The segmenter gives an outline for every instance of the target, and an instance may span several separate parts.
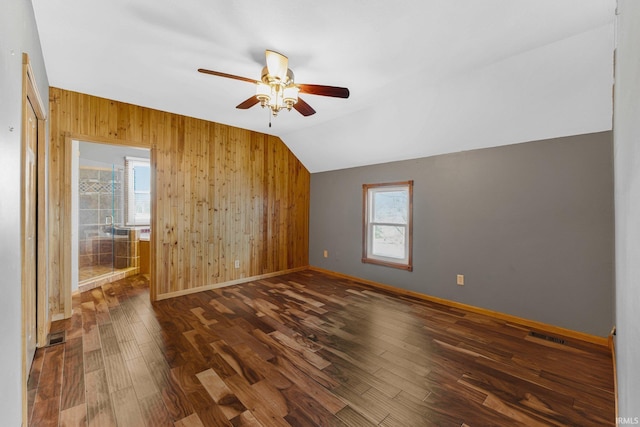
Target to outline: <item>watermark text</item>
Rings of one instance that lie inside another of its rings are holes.
[[[637,417],[618,417],[616,420],[617,425],[640,425],[640,417],[635,416]]]

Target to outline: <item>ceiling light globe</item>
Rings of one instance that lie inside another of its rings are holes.
[[[284,88],[283,93],[283,101],[287,109],[291,109],[298,101],[299,88],[295,86],[289,86]]]
[[[268,105],[271,98],[271,93],[272,91],[270,86],[266,84],[262,83],[258,83],[257,85],[256,92],[256,97],[260,102],[262,107]]]

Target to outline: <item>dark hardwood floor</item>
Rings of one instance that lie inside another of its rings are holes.
[[[391,293],[311,270],[153,303],[149,302],[147,279],[143,276],[132,277],[74,296],[73,318],[53,324],[53,331],[66,330],[66,343],[37,350],[29,382],[29,416],[31,426],[360,426],[463,426],[614,425],[614,404],[612,362],[608,348],[568,339],[564,345],[529,335],[529,329],[484,316]]]

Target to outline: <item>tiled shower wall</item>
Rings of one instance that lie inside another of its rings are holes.
[[[79,172],[79,243],[78,247],[79,253],[79,268],[98,265],[109,266],[113,265],[113,240],[110,230],[112,226],[107,224],[107,218],[113,215],[113,224],[118,225],[123,224],[124,204],[123,195],[124,170],[90,167],[80,167]]]

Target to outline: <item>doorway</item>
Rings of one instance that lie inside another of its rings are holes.
[[[72,159],[72,260],[76,261],[72,268],[72,290],[86,291],[110,282],[143,272],[144,266],[141,270],[140,246],[149,241],[150,231],[150,149],[81,141],[73,141],[73,151],[79,154]]]

